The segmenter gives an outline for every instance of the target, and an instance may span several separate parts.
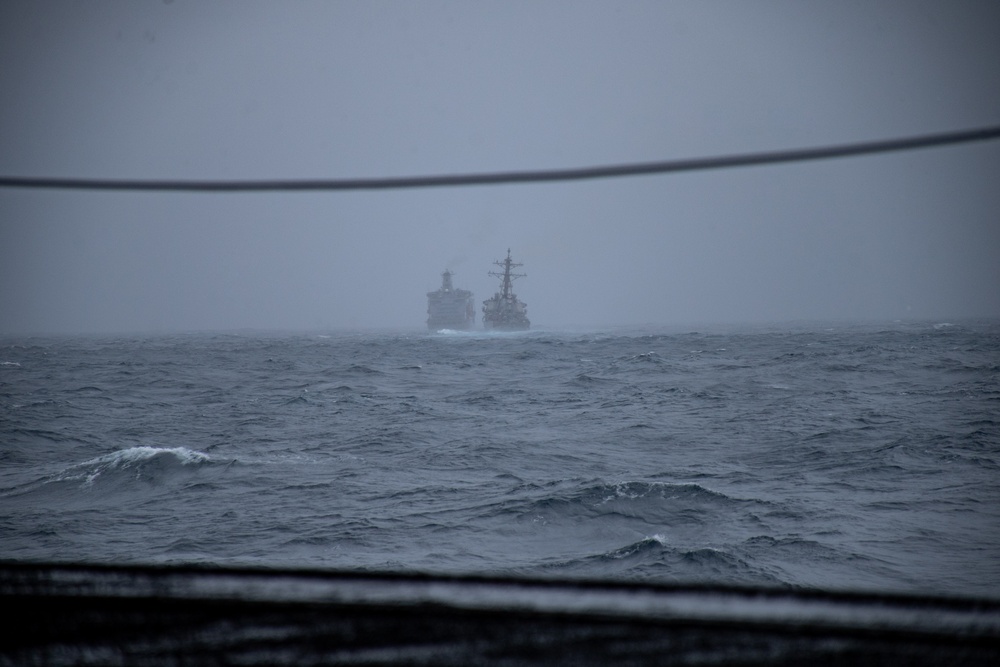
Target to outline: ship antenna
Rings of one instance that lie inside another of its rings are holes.
[[[514,279],[521,277],[526,277],[527,274],[511,273],[511,268],[522,266],[522,263],[516,263],[512,261],[510,254],[510,248],[508,248],[508,253],[506,259],[502,261],[498,260],[493,263],[504,268],[503,274],[491,270],[488,275],[500,278],[502,279],[501,296],[504,299],[514,299],[515,297],[512,291],[512,283]]]

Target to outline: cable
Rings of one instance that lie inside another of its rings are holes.
[[[670,173],[834,158],[932,147],[996,139],[1000,138],[1000,125],[972,130],[852,144],[726,156],[564,169],[404,177],[346,179],[273,180],[136,180],[0,176],[0,187],[89,190],[224,192],[372,190],[566,181]]]

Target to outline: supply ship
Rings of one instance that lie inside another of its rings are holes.
[[[475,310],[473,293],[467,290],[454,288],[452,282],[452,273],[447,269],[442,275],[442,285],[438,290],[427,293],[428,301],[427,311],[428,315],[427,323],[428,329],[436,331],[444,329],[461,330],[471,329],[475,322]]]
[[[503,268],[503,272],[491,271],[487,274],[501,279],[501,290],[489,299],[483,302],[483,324],[486,329],[503,330],[526,330],[530,328],[530,322],[526,314],[527,308],[526,304],[520,301],[512,290],[512,283],[514,279],[527,276],[524,274],[511,273],[511,269],[523,265],[513,262],[508,248],[507,258],[501,261],[495,261],[494,264]]]

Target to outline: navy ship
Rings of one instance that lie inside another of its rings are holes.
[[[493,263],[503,268],[503,272],[491,271],[487,274],[501,279],[501,290],[483,303],[483,324],[486,329],[515,331],[513,330],[526,330],[530,328],[530,322],[527,316],[527,305],[519,300],[512,290],[512,283],[514,279],[527,276],[524,274],[512,273],[510,269],[522,266],[522,264],[513,262],[511,258],[510,249],[508,249],[507,258]]]
[[[459,330],[471,329],[475,322],[475,310],[473,293],[467,290],[454,288],[452,282],[452,273],[447,269],[442,275],[442,285],[438,290],[427,293],[428,301],[427,311],[428,315],[427,323],[428,329],[436,331],[444,329]]]

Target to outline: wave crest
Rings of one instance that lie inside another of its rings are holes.
[[[590,483],[571,489],[548,489],[544,495],[513,506],[505,504],[498,510],[504,513],[513,513],[536,522],[555,524],[577,521],[582,518],[588,519],[640,521],[652,526],[667,525],[700,525],[715,518],[733,517],[733,512],[744,513],[764,501],[738,499],[694,483],[677,484],[662,482],[625,481],[616,483]]]
[[[196,466],[212,461],[208,455],[185,447],[164,448],[148,446],[138,446],[117,451],[84,462],[69,469],[54,481],[71,481],[82,480],[85,486],[92,486],[100,477],[115,476],[127,476],[146,481],[156,481],[173,472],[188,466]]]

